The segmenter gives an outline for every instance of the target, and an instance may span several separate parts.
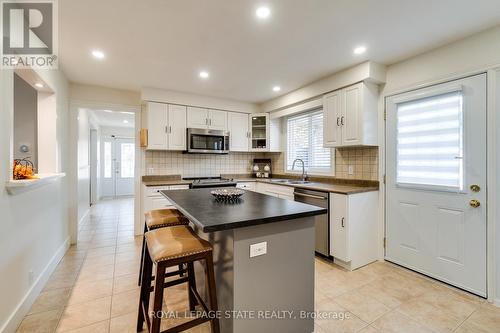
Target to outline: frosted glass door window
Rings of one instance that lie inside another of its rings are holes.
[[[112,143],[110,142],[104,142],[104,178],[112,178]]]
[[[463,97],[460,91],[404,102],[397,105],[397,184],[403,186],[430,187],[453,190],[462,190],[464,181],[463,148]]]
[[[120,164],[121,168],[120,172],[122,178],[133,178],[134,176],[135,149],[134,143],[120,143],[121,155],[121,162]]]

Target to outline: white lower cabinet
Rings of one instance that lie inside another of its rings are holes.
[[[173,208],[172,203],[159,192],[165,190],[174,190],[189,189],[189,185],[172,185],[170,186],[143,186],[143,214],[151,210],[163,209],[168,208]]]
[[[256,184],[256,191],[265,194],[284,199],[290,200],[294,201],[294,188],[289,186],[271,184],[258,182]]]
[[[378,191],[368,192],[348,195],[331,193],[330,198],[330,255],[334,257],[335,262],[341,266],[351,270],[361,267],[377,260],[378,218]]]
[[[256,182],[238,182],[236,186],[238,188],[239,188],[251,191],[255,191],[256,189]]]

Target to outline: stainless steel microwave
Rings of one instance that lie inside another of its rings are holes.
[[[187,153],[202,153],[223,154],[227,154],[229,151],[229,131],[203,129],[187,128]]]

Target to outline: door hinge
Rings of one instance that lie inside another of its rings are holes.
[[[387,117],[387,111],[388,110],[384,109],[384,117],[383,115],[384,121],[386,121]]]
[[[383,178],[383,184],[386,184],[386,176],[384,173]]]
[[[383,248],[386,249],[386,243],[387,245],[386,238],[387,237],[384,237],[383,240]]]

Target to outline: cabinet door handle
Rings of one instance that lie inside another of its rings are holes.
[[[341,125],[344,125],[344,116],[342,116],[341,119]]]
[[[173,127],[169,126],[169,131],[170,135],[172,132],[172,128]]]
[[[209,119],[209,124],[211,127],[212,123],[212,119]]]
[[[337,126],[340,126],[340,117],[337,117]]]
[[[341,227],[344,228],[345,226],[345,219],[346,218],[342,217],[341,222]]]
[[[165,126],[165,132],[168,133],[168,126]]]

